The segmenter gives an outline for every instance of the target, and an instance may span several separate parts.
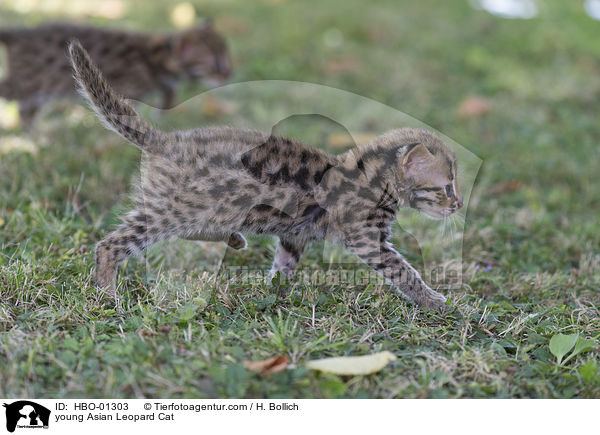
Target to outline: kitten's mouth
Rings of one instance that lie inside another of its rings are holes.
[[[458,210],[457,208],[451,207],[438,208],[433,206],[428,206],[422,202],[418,201],[412,194],[409,198],[409,203],[410,207],[417,210],[428,217],[435,220],[440,220],[445,218],[451,215]]]
[[[453,208],[445,208],[440,210],[436,209],[427,209],[416,207],[414,207],[428,217],[435,220],[440,220],[450,216],[456,212],[457,210]]]

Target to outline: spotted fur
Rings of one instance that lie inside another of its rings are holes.
[[[410,206],[437,218],[448,215],[462,206],[462,198],[456,180],[456,159],[452,150],[432,134],[424,130],[404,129],[394,130],[376,138],[370,145],[335,156],[288,138],[272,136],[257,131],[219,127],[201,128],[185,131],[161,132],[139,117],[131,107],[107,85],[99,71],[77,42],[69,47],[76,78],[90,102],[106,125],[145,151],[136,208],[123,218],[121,226],[98,244],[96,251],[96,282],[114,296],[117,267],[128,256],[138,254],[157,241],[174,237],[193,239],[227,241],[232,248],[246,246],[241,232],[277,235],[279,239],[272,270],[292,278],[306,245],[316,240],[329,239],[339,242],[380,273],[413,302],[434,309],[443,307],[445,297],[431,289],[389,242],[392,222],[399,207]]]
[[[0,42],[7,47],[8,75],[0,84],[0,97],[19,101],[21,119],[27,126],[31,125],[37,110],[46,101],[76,95],[71,76],[71,66],[66,52],[68,44],[72,39],[78,39],[86,47],[95,63],[99,64],[109,80],[119,93],[129,98],[140,100],[153,90],[162,93],[162,108],[171,108],[175,103],[176,86],[179,80],[206,77],[223,79],[229,76],[230,70],[225,41],[209,24],[170,34],[145,34],[109,29],[58,23],[30,29],[26,28],[0,29]]]

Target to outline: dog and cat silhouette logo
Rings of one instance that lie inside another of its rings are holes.
[[[10,404],[2,404],[6,409],[6,427],[9,432],[14,432],[16,428],[48,428],[51,411],[43,406],[31,401],[21,400],[23,401],[17,401]]]

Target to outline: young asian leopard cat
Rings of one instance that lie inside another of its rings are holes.
[[[175,106],[175,94],[178,81],[208,77],[219,79],[226,79],[231,73],[225,41],[209,23],[171,34],[144,34],[112,29],[58,23],[31,28],[0,29],[0,43],[6,46],[8,65],[8,75],[0,84],[0,97],[18,101],[21,120],[25,127],[31,126],[38,108],[47,101],[77,95],[73,84],[67,50],[69,42],[74,39],[81,41],[89,51],[92,58],[102,69],[117,91],[127,98],[140,100],[152,91],[161,91],[163,109]]]
[[[112,90],[79,43],[75,42],[69,47],[75,77],[85,95],[105,125],[144,151],[144,158],[136,208],[124,217],[121,225],[98,244],[96,250],[96,280],[98,285],[115,298],[117,266],[127,257],[138,254],[157,241],[177,237],[185,239],[224,241],[238,249],[247,246],[242,232],[277,235],[279,241],[272,269],[292,278],[305,247],[312,242],[326,238],[340,243],[381,274],[414,303],[433,309],[442,309],[446,298],[428,286],[416,271],[389,243],[392,222],[399,207],[409,206],[437,219],[450,215],[464,205],[456,178],[457,163],[454,152],[439,139],[425,130],[411,129],[392,130],[376,138],[366,147],[351,150],[341,155],[331,155],[288,138],[270,136],[258,131],[221,127],[199,128],[193,130],[165,132],[156,129],[138,115],[126,101]]]

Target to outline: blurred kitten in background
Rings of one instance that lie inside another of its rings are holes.
[[[72,76],[72,69],[67,54],[68,43],[74,39],[79,40],[118,91],[127,98],[140,100],[153,91],[159,91],[162,96],[161,109],[172,108],[176,103],[175,97],[177,85],[180,81],[202,78],[225,80],[230,76],[231,71],[225,39],[213,29],[211,22],[171,34],[148,34],[62,23],[50,24],[35,28],[18,28],[0,29],[0,44],[4,45],[7,52],[4,79],[0,84],[0,98],[18,101],[21,120],[24,127],[30,128],[38,108],[47,101],[75,96],[76,90]]]

